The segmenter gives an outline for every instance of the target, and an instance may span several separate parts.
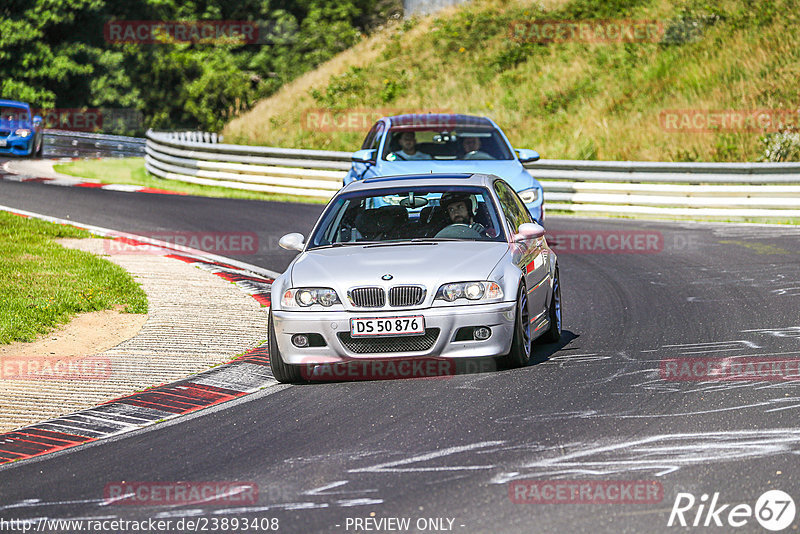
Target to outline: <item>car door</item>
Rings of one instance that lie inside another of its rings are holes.
[[[535,332],[544,325],[546,320],[547,302],[550,290],[547,261],[543,249],[544,241],[542,237],[533,239],[524,239],[515,243],[514,261],[524,274],[525,281],[528,298],[528,307],[532,324],[532,334],[535,338]],[[524,204],[515,191],[505,182],[501,180],[496,180],[494,186],[502,207],[510,236],[516,235],[521,224],[534,222]]]

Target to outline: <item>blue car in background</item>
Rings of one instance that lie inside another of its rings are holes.
[[[0,155],[8,155],[41,157],[43,150],[43,133],[42,118],[38,116],[32,116],[31,107],[26,103],[10,100],[0,99]]]
[[[534,219],[541,224],[544,220],[543,193],[541,185],[522,165],[539,159],[539,154],[532,150],[513,148],[500,128],[490,118],[457,114],[408,114],[381,118],[376,122],[367,135],[360,150],[352,155],[352,166],[344,180],[345,185],[353,181],[374,177],[434,173],[473,173],[492,174],[503,178],[517,191]]]

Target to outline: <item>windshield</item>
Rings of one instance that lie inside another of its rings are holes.
[[[505,237],[494,205],[486,189],[458,187],[415,188],[411,188],[360,192],[343,195],[335,200],[325,213],[319,225],[310,239],[309,248],[328,246],[421,240],[433,240],[503,241]]]
[[[388,161],[417,160],[510,160],[513,156],[506,143],[495,128],[470,126],[434,128],[429,126],[416,129],[406,127],[394,128],[389,131],[382,158]]]
[[[0,109],[0,120],[6,121],[17,122],[26,122],[30,120],[28,111],[24,108],[8,106],[2,106]]]

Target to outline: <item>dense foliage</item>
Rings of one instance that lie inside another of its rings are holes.
[[[144,115],[144,127],[218,129],[231,117],[251,106],[257,99],[269,95],[285,83],[356,43],[363,36],[399,13],[400,0],[188,0],[131,0],[123,3],[110,0],[4,0],[0,5],[0,97],[26,101],[36,108],[53,109],[100,108],[136,110]],[[243,44],[234,42],[149,44],[109,42],[103,28],[111,21],[199,21],[253,21],[262,30],[258,44]]]

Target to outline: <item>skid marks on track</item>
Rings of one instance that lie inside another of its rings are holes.
[[[525,420],[548,420],[577,417],[655,418],[698,415],[747,409],[756,409],[763,413],[800,409],[797,393],[798,377],[792,374],[762,378],[750,377],[746,379],[731,377],[712,379],[677,380],[665,378],[665,361],[708,361],[746,364],[768,360],[795,362],[800,358],[800,326],[750,329],[741,331],[739,339],[719,341],[700,341],[692,343],[663,344],[656,348],[644,349],[631,354],[610,351],[572,354],[567,351],[561,351],[538,366],[558,366],[558,373],[575,371],[576,375],[570,382],[576,388],[602,388],[605,394],[617,396],[626,395],[638,400],[629,402],[631,409],[610,412],[597,410],[593,407],[559,414],[542,414],[522,416]],[[731,393],[739,391],[762,392],[759,396],[725,395],[715,398],[713,407],[675,412],[673,408],[665,408],[663,413],[645,412],[639,403],[655,394],[692,398],[695,394]]]
[[[800,454],[800,428],[781,428],[764,430],[742,430],[707,432],[662,434],[633,438],[619,437],[599,439],[595,442],[560,445],[549,451],[537,454],[533,460],[518,463],[503,462],[511,469],[498,471],[491,479],[492,484],[505,484],[512,480],[527,478],[564,478],[576,476],[616,476],[624,474],[643,474],[660,477],[686,467],[703,466],[712,463],[762,458],[775,455]]]
[[[534,442],[510,445],[505,441],[484,441],[460,446],[408,454],[397,451],[394,459],[347,469],[347,473],[381,475],[460,472],[465,473],[485,473],[489,484],[505,484],[512,480],[527,478],[563,478],[575,476],[610,476],[643,472],[652,476],[663,476],[676,471],[683,467],[705,465],[709,463],[758,458],[782,454],[800,454],[800,429],[782,428],[765,430],[742,430],[687,433],[666,433],[643,437],[620,437],[600,438],[593,442],[578,442],[549,445]]]

